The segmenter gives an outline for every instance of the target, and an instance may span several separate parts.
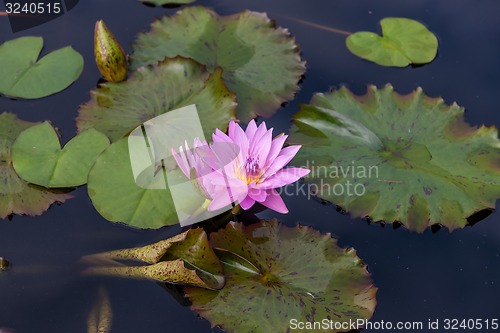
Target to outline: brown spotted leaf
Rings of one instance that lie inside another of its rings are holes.
[[[303,105],[300,112],[294,116],[294,123],[289,141],[303,146],[292,163],[296,166],[305,165],[311,168],[311,173],[305,178],[311,189],[321,198],[335,203],[356,217],[368,217],[375,221],[400,222],[409,229],[421,232],[431,225],[439,224],[452,229],[465,227],[468,217],[482,210],[495,208],[495,202],[500,196],[500,143],[497,129],[493,127],[472,127],[464,122],[464,109],[455,104],[448,105],[440,98],[429,98],[419,88],[409,95],[401,95],[393,91],[393,87],[388,85],[381,90],[369,85],[366,95],[358,97],[345,88],[323,94],[315,95],[310,105]]]
[[[56,202],[63,202],[72,196],[59,190],[52,190],[30,184],[20,178],[14,169],[12,163],[11,147],[18,136],[26,129],[37,124],[20,120],[14,114],[8,113],[2,113],[0,116],[0,212],[0,218],[5,218],[10,215],[15,214],[40,215],[52,204]]]
[[[207,234],[200,228],[192,229],[173,237],[144,247],[119,250],[90,255],[83,257],[83,261],[88,263],[99,264],[84,271],[85,274],[92,274],[144,279],[180,284],[188,284],[200,286],[205,288],[218,289],[222,288],[224,284],[223,269],[219,260],[208,243]],[[141,266],[127,266],[118,261],[134,261],[149,264]]]
[[[336,322],[371,318],[376,304],[375,296],[377,288],[373,284],[370,275],[353,249],[342,249],[336,245],[336,240],[331,238],[330,234],[322,235],[310,228],[301,226],[290,228],[273,220],[247,226],[239,223],[232,222],[223,229],[210,235],[210,241],[224,265],[226,284],[222,290],[216,291],[187,286],[185,290],[192,303],[192,309],[211,322],[212,325],[221,327],[227,332],[252,332],[256,333],[287,332],[291,318],[303,322],[332,318]],[[339,332],[343,330],[326,329],[309,332]]]

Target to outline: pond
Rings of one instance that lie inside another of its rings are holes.
[[[221,16],[248,10],[266,13],[295,37],[308,68],[296,97],[264,121],[277,132],[289,132],[292,116],[298,112],[301,104],[309,103],[313,94],[345,86],[358,95],[364,94],[369,84],[382,88],[389,82],[399,94],[409,94],[420,86],[428,97],[442,97],[447,104],[455,102],[466,109],[465,121],[474,126],[500,126],[500,108],[498,104],[500,88],[500,24],[500,3],[494,0],[474,1],[429,0],[405,1],[384,0],[248,1],[213,0],[195,2],[213,9]],[[80,261],[82,256],[105,251],[142,246],[174,236],[187,229],[174,225],[155,230],[143,230],[109,222],[96,211],[89,198],[86,185],[70,193],[74,198],[35,217],[16,215],[0,221],[0,255],[12,264],[5,272],[0,270],[0,333],[6,327],[18,333],[86,332],[88,315],[95,302],[100,285],[108,290],[113,312],[112,332],[223,332],[193,312],[177,287],[160,283],[119,278],[81,275],[84,266]],[[474,225],[449,231],[445,228],[428,228],[422,233],[349,216],[337,210],[336,206],[304,193],[282,196],[290,212],[283,215],[268,209],[255,213],[260,220],[276,218],[288,226],[306,225],[336,238],[340,247],[354,249],[366,265],[377,288],[377,304],[371,322],[422,322],[425,328],[429,321],[439,320],[442,330],[446,320],[459,319],[500,320],[500,215],[496,211]],[[175,13],[177,9],[146,6],[136,0],[85,0],[61,17],[39,26],[12,34],[7,17],[0,16],[0,42],[23,36],[44,36],[44,53],[69,45],[82,54],[85,63],[82,75],[66,91],[40,99],[19,101],[0,96],[0,112],[11,112],[28,121],[50,120],[60,133],[64,144],[75,136],[79,106],[89,100],[89,91],[95,88],[101,76],[95,65],[93,43],[95,21],[103,19],[129,54],[138,33],[149,30],[149,25],[156,18]],[[346,48],[344,35],[329,31],[328,27],[349,31],[377,31],[378,22],[385,17],[407,17],[425,24],[439,39],[437,58],[429,64],[403,68],[385,67],[356,57]],[[364,332],[393,331],[367,328]],[[256,323],[266,319],[255,317]]]

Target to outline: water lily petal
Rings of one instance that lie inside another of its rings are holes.
[[[282,149],[278,156],[276,158],[273,162],[264,173],[264,177],[267,178],[271,177],[273,175],[278,171],[288,164],[293,158],[301,147],[300,145],[296,145],[294,146],[290,146]]]
[[[231,121],[229,128],[229,133],[228,131],[229,136],[233,141],[236,145],[238,145],[243,155],[248,154],[249,150],[249,141],[245,133],[241,127],[233,121]],[[233,125],[231,127],[231,124],[235,124]]]
[[[266,191],[258,188],[250,188],[248,192],[248,197],[258,202],[262,202],[266,200],[267,196],[267,195]]]
[[[218,129],[217,128],[215,132],[212,136],[213,143],[214,142],[232,142],[231,138],[224,133]]]
[[[261,138],[259,141],[258,145],[255,145],[253,153],[257,158],[258,164],[260,169],[264,168],[266,164],[267,158],[271,147],[272,141],[272,133],[273,129],[269,129]]]
[[[252,119],[248,124],[246,129],[245,133],[247,137],[250,141],[253,140],[254,135],[257,130],[257,128],[255,120]]]
[[[242,209],[247,210],[251,208],[255,203],[255,200],[254,200],[248,196],[243,200],[239,202],[239,203]]]
[[[279,154],[283,146],[283,145],[288,137],[288,135],[284,135],[282,132],[281,134],[275,137],[272,141],[269,153],[268,154],[266,161],[266,165],[264,167],[266,168],[273,163],[276,158]]]

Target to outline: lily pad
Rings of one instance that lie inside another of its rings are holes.
[[[43,37],[21,37],[6,42],[0,45],[0,78],[0,93],[6,96],[33,99],[48,96],[61,91],[65,89],[78,79],[83,69],[83,58],[79,53],[69,46],[57,50],[50,53],[39,60],[37,60],[43,47]]]
[[[137,127],[147,121],[171,110],[196,103],[198,112],[203,128],[206,137],[210,137],[214,127],[225,131],[230,120],[234,118],[236,110],[235,95],[228,90],[222,79],[220,70],[216,70],[213,74],[209,74],[204,67],[192,60],[178,57],[174,59],[167,59],[156,66],[147,66],[133,73],[127,81],[120,83],[105,83],[91,93],[92,99],[80,107],[77,125],[80,132],[90,128],[94,128],[108,136],[114,142],[127,135]]]
[[[287,30],[277,27],[265,14],[248,11],[234,15],[222,17],[210,10],[203,7],[188,7],[171,16],[167,16],[153,23],[150,32],[140,34],[135,43],[131,63],[133,69],[150,64],[155,64],[167,57],[174,57],[178,55],[191,58],[205,65],[211,73],[222,67],[222,76],[229,89],[238,95],[238,118],[247,121],[256,116],[270,116],[285,102],[291,99],[298,89],[298,82],[305,70],[305,64],[301,61],[297,45]]]
[[[0,185],[0,218],[5,218],[12,214],[18,214],[39,215],[49,208],[50,205],[56,202],[64,202],[72,196],[59,190],[51,190],[30,184],[19,177],[12,165],[11,147],[13,143],[22,131],[27,129],[37,124],[20,120],[13,114],[3,112],[0,116]]]
[[[13,165],[17,173],[25,180],[33,184],[51,188],[73,187],[82,185],[87,182],[88,174],[99,154],[103,152],[109,144],[108,138],[103,134],[93,129],[85,131],[75,137],[61,149],[59,138],[55,130],[48,121],[24,130],[16,140],[12,148],[12,155]]]
[[[455,104],[448,105],[440,98],[430,98],[419,88],[409,95],[401,95],[393,91],[393,87],[388,85],[382,90],[370,85],[365,96],[355,96],[345,87],[326,94],[316,94],[310,105],[303,105],[300,112],[294,116],[294,122],[289,139],[291,143],[304,145],[291,164],[298,165],[308,165],[312,171],[305,179],[312,190],[321,198],[335,203],[356,217],[368,217],[373,221],[400,222],[408,228],[420,232],[432,225],[439,224],[447,227],[451,230],[466,226],[468,217],[482,210],[495,208],[495,202],[500,196],[500,143],[497,129],[493,127],[472,127],[464,121],[464,109]]]
[[[430,62],[436,57],[438,45],[438,41],[435,35],[422,24],[412,19],[391,17],[382,19],[380,23],[382,31],[382,36],[372,32],[358,32],[350,35],[346,40],[347,48],[354,54],[362,58],[376,63],[383,66],[405,67],[411,64],[425,64]]]
[[[144,247],[112,251],[86,256],[81,259],[85,262],[98,264],[103,263],[108,265],[91,267],[85,270],[83,274],[103,275],[152,280],[171,283],[196,285],[204,288],[221,289],[224,285],[223,266],[210,246],[205,231],[201,228],[195,228],[173,237]],[[133,266],[119,265],[119,261],[131,261],[150,264],[145,266]],[[114,266],[109,265],[114,262]]]
[[[373,285],[369,274],[354,250],[339,248],[329,234],[322,235],[308,227],[289,228],[273,220],[247,226],[232,222],[224,229],[210,235],[210,241],[224,265],[226,284],[222,290],[214,291],[193,287],[186,287],[185,290],[192,303],[192,309],[211,322],[212,326],[218,326],[229,332],[249,332],[260,333],[289,331],[291,318],[301,322],[309,322],[330,319],[334,322],[343,322],[360,319],[368,319],[372,316],[376,303],[375,296],[377,288]],[[311,331],[317,332],[334,332],[347,331],[346,330],[332,328]]]

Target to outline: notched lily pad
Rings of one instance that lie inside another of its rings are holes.
[[[134,51],[131,57],[131,65],[133,69],[150,64],[155,64],[167,57],[174,57],[178,55],[191,58],[205,65],[210,72],[222,67],[222,76],[229,89],[238,95],[238,118],[247,121],[256,116],[270,116],[279,108],[282,103],[290,100],[298,89],[298,82],[305,70],[305,64],[301,61],[297,45],[286,29],[278,28],[265,14],[248,11],[235,15],[222,17],[210,10],[203,7],[189,7],[177,12],[174,16],[167,16],[153,23],[150,32],[139,35],[133,47]]]
[[[401,18],[389,17],[381,20],[380,24],[382,31],[382,36],[372,32],[358,32],[350,35],[346,40],[346,44],[349,50],[354,54],[362,58],[376,63],[383,66],[405,67],[411,64],[425,64],[433,61],[437,53],[438,41],[435,35],[431,32],[422,24],[417,21],[406,18]]]
[[[173,6],[188,4],[195,2],[197,0],[138,0],[145,4],[149,5],[158,6],[164,6],[168,7]]]
[[[452,230],[466,226],[468,217],[482,210],[495,208],[495,202],[500,196],[500,143],[497,129],[493,127],[472,127],[463,120],[464,109],[455,104],[446,105],[441,98],[429,98],[419,88],[409,95],[401,95],[393,91],[393,87],[388,85],[382,90],[370,85],[365,96],[354,96],[346,87],[326,94],[316,94],[309,105],[303,105],[300,112],[295,115],[289,142],[304,145],[291,164],[298,165],[308,165],[312,170],[305,180],[321,199],[333,202],[356,217],[368,217],[375,221],[400,222],[409,229],[421,232],[429,226],[440,224]]]
[[[55,130],[47,121],[23,131],[16,140],[12,148],[13,165],[17,173],[25,180],[34,184],[50,188],[75,187],[86,183],[90,169],[98,157],[109,145],[109,140],[105,135],[93,129],[85,131],[75,137],[61,149],[59,138]]]
[[[0,185],[0,218],[5,218],[13,214],[41,215],[50,205],[56,202],[62,203],[72,196],[60,190],[51,190],[30,184],[24,180],[20,178],[14,169],[12,163],[11,148],[13,143],[21,132],[37,124],[20,120],[13,114],[3,112],[0,116]]]
[[[228,90],[222,79],[220,70],[216,70],[213,74],[209,74],[205,67],[192,60],[178,57],[174,59],[167,59],[156,66],[146,66],[133,73],[128,80],[120,83],[105,83],[91,93],[91,100],[80,107],[77,125],[80,132],[90,128],[94,128],[108,136],[113,143],[125,136],[137,127],[147,121],[171,110],[192,104],[196,105],[206,137],[210,137],[214,128],[226,129],[230,120],[234,118],[236,110],[235,95]]]
[[[339,248],[329,234],[322,235],[308,227],[289,228],[274,220],[247,226],[232,222],[224,229],[210,235],[210,241],[224,265],[226,284],[222,290],[216,291],[193,287],[186,287],[185,291],[192,302],[192,309],[211,322],[212,326],[218,326],[229,332],[287,332],[290,327],[290,320],[295,319],[302,322],[307,322],[329,318],[336,322],[371,318],[376,304],[375,296],[377,288],[373,285],[369,274],[354,250]],[[343,330],[331,329],[311,330],[317,332],[339,332]]]
[[[0,85],[0,94],[12,97],[16,97],[32,99],[48,96],[63,90],[76,81],[82,72],[84,63],[83,58],[79,53],[69,46],[56,50],[37,60],[43,47],[43,37],[21,37],[6,42],[0,45]]]
[[[201,227],[189,230],[172,238],[139,248],[126,249],[91,255],[81,258],[84,262],[96,264],[108,264],[88,268],[83,274],[95,274],[152,280],[171,283],[193,285],[213,289],[221,289],[224,285],[223,269],[222,265],[210,246],[206,234]],[[144,266],[133,266],[119,265],[119,261],[133,261],[149,264]]]

